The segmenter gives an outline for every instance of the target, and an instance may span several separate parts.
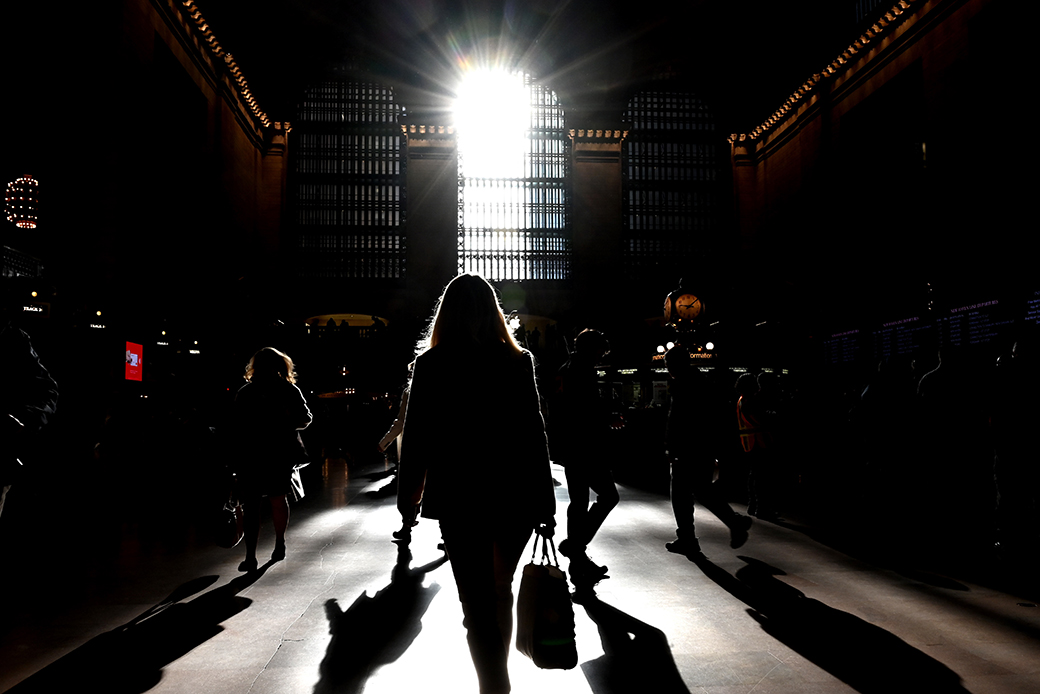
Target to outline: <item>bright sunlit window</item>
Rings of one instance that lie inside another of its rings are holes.
[[[533,82],[526,74],[479,69],[468,73],[458,88],[454,110],[462,179],[460,190],[460,271],[480,273],[493,280],[562,279],[569,275],[569,241],[565,184],[567,140],[563,128],[563,111],[552,90]]]
[[[514,73],[486,70],[468,73],[459,88],[455,104],[455,122],[459,140],[459,147],[467,177],[486,178],[519,178],[524,176],[524,158],[531,111],[530,95],[522,73]]]

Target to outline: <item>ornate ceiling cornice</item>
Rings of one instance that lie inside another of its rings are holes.
[[[208,45],[214,56],[222,61],[230,74],[232,82],[239,96],[257,119],[265,127],[272,127],[273,123],[268,116],[260,107],[255,97],[252,93],[242,72],[231,54],[224,49],[217,40],[211,29],[193,0],[180,0],[180,4],[184,7],[184,11],[190,19],[203,42]],[[290,122],[278,123],[287,132],[291,130]]]
[[[626,138],[628,134],[629,130],[595,129],[569,129],[568,134],[572,141],[620,142]]]
[[[774,113],[755,129],[745,134],[733,134],[727,139],[732,143],[757,140],[770,132],[822,88],[821,85],[834,79],[849,68],[854,56],[863,51],[876,47],[881,40],[892,33],[894,29],[910,17],[910,6],[922,0],[900,0],[897,4],[887,11],[863,34],[819,73],[814,74],[785,101]]]
[[[453,136],[455,132],[453,126],[431,125],[401,124],[402,132],[406,135],[416,135],[418,134],[432,136]]]

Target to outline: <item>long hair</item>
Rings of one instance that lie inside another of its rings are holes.
[[[246,366],[244,378],[251,382],[258,378],[262,380],[273,377],[281,378],[291,383],[295,383],[297,374],[292,360],[288,355],[272,347],[265,347],[255,353]]]
[[[433,319],[417,346],[416,352],[419,354],[439,344],[468,344],[483,347],[503,343],[514,356],[524,355],[524,351],[516,341],[508,327],[494,288],[482,276],[474,274],[462,274],[453,279],[447,286],[438,301]]]

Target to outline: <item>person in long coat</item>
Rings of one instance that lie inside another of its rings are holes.
[[[261,498],[268,497],[277,540],[271,559],[278,562],[286,557],[285,534],[289,517],[289,497],[296,501],[303,496],[297,469],[306,463],[307,452],[298,432],[308,426],[313,418],[302,392],[295,384],[294,364],[288,355],[272,347],[265,347],[256,353],[247,365],[245,375],[247,382],[236,394],[234,410],[236,438],[233,465],[244,516],[244,539],[246,546],[246,557],[239,567],[239,571],[255,571],[258,567],[256,552],[259,535]]]
[[[479,275],[464,274],[455,278],[444,291],[427,334],[420,343],[410,383],[399,469],[398,507],[404,517],[421,505],[421,516],[437,520],[458,588],[470,650],[482,694],[503,694],[510,691],[507,661],[513,625],[512,579],[521,556],[534,531],[551,538],[555,524],[555,493],[531,355],[520,347],[510,333],[493,287]]]

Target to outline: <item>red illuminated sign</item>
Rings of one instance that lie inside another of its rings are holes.
[[[128,380],[141,381],[143,368],[143,346],[132,342],[126,342],[126,355],[125,378]]]

